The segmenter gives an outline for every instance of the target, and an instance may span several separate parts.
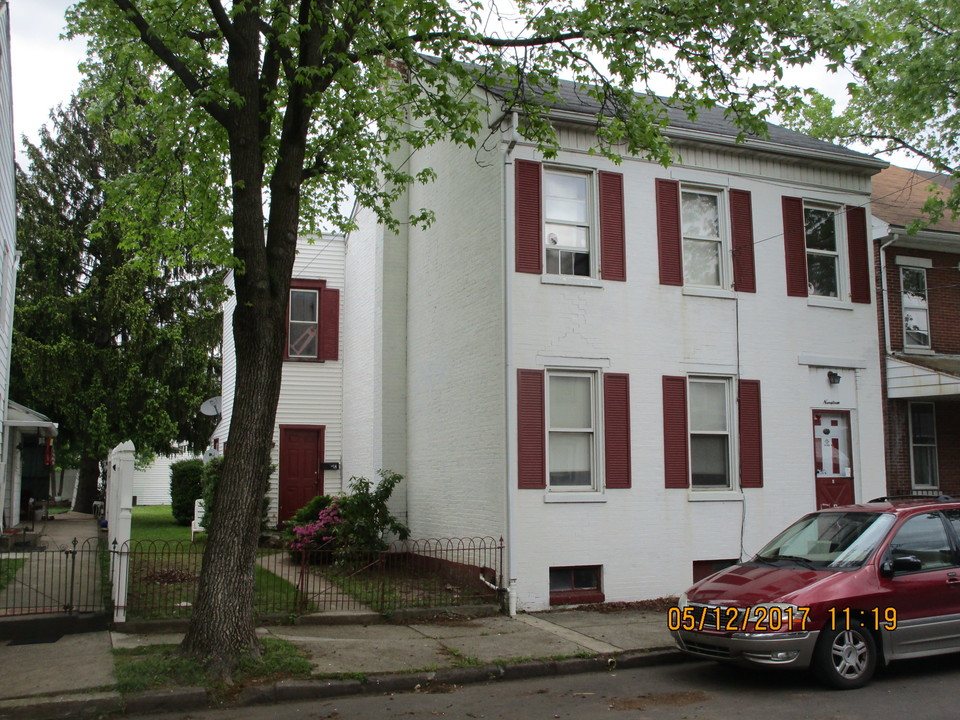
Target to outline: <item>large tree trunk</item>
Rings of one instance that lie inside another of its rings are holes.
[[[98,498],[98,483],[100,475],[100,460],[92,457],[83,457],[80,462],[76,496],[73,508],[75,512],[92,513],[92,502]]]

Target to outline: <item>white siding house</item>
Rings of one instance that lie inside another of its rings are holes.
[[[883,430],[873,268],[866,228],[871,178],[885,163],[775,127],[768,138],[739,144],[720,114],[704,113],[697,125],[678,117],[669,131],[678,160],[668,168],[631,156],[618,165],[588,151],[594,145],[593,118],[567,85],[571,101],[557,121],[563,150],[548,162],[516,130],[516,118],[486,155],[444,143],[412,153],[409,172],[432,168],[438,180],[408,190],[409,208],[431,207],[437,221],[393,236],[362,211],[346,252],[344,466],[349,474],[368,474],[383,466],[406,474],[405,517],[415,537],[502,535],[507,542],[508,568],[522,610],[598,600],[624,601],[676,594],[710,569],[751,555],[788,523],[819,506],[870,499],[884,493]]]
[[[11,75],[9,7],[7,2],[0,2],[0,419],[3,429],[0,433],[0,528],[16,526],[27,509],[27,500],[47,496],[49,489],[49,467],[53,460],[52,439],[57,435],[57,426],[49,418],[10,401],[9,394],[10,363],[17,266],[16,233],[15,162]],[[27,479],[27,487],[23,485],[25,468],[30,475]]]
[[[340,468],[343,441],[342,394],[341,290],[344,286],[344,240],[342,236],[330,235],[299,241],[288,308],[288,332],[281,391],[277,411],[272,461],[275,467],[270,486],[268,518],[273,526],[284,520],[316,494],[338,494],[344,489]],[[235,391],[236,367],[232,320],[236,300],[232,294],[224,306],[222,393],[222,416],[211,440],[216,451],[229,452],[229,432]],[[232,290],[232,272],[226,280]]]

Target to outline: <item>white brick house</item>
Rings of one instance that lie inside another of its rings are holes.
[[[341,294],[344,284],[344,240],[342,236],[329,235],[310,239],[299,239],[288,306],[286,345],[280,396],[278,404],[271,460],[275,467],[270,484],[268,517],[273,526],[282,521],[318,494],[339,494],[343,489],[340,461],[342,448],[342,395]],[[224,307],[222,390],[222,417],[210,441],[215,451],[224,451],[228,440],[235,388],[235,350],[232,326],[235,297],[231,295]],[[233,288],[232,271],[227,278],[228,288]]]
[[[547,162],[515,131],[516,117],[498,143],[480,152],[443,143],[412,154],[410,172],[433,168],[437,182],[408,190],[407,207],[435,210],[433,225],[392,235],[364,211],[347,243],[344,360],[344,471],[347,477],[387,467],[406,475],[401,502],[414,537],[503,535],[508,547],[508,568],[522,610],[572,602],[633,600],[675,594],[713,567],[750,555],[788,523],[819,505],[865,500],[884,493],[883,430],[873,268],[866,227],[871,178],[885,163],[775,127],[767,139],[738,144],[721,114],[704,113],[697,125],[679,116],[668,131],[679,159],[670,169],[628,156],[619,166],[593,153],[592,110],[569,87],[554,116],[563,150]],[[499,101],[491,94],[492,117]]]

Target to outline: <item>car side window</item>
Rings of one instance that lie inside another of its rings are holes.
[[[897,532],[889,547],[892,559],[911,556],[915,557],[921,561],[921,571],[949,567],[954,564],[954,554],[944,525],[939,513],[928,513],[909,518]]]
[[[943,513],[947,519],[956,536],[960,539],[960,509],[944,510]]]

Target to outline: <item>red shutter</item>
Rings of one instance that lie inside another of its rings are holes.
[[[319,360],[337,360],[339,356],[339,316],[340,306],[338,289],[324,287],[321,291],[320,310],[321,334],[319,352]]]
[[[607,488],[631,488],[631,442],[629,400],[629,375],[609,373],[603,375],[604,385],[604,426],[605,484]]]
[[[754,241],[751,192],[733,189],[729,193],[733,257],[733,267],[734,289],[739,292],[756,293],[756,288],[754,252]]]
[[[676,181],[657,179],[656,185],[657,231],[658,238],[660,283],[666,285],[683,286],[679,185]]]
[[[739,380],[739,433],[740,455],[740,488],[761,488],[763,484],[762,436],[760,389],[760,383],[756,380]]]
[[[686,377],[663,376],[664,451],[665,488],[685,488],[689,487],[688,433],[687,418]]]
[[[625,233],[623,183],[622,173],[606,172],[599,172],[600,239],[601,253],[601,276],[603,280],[626,281],[625,252]]]
[[[540,162],[515,160],[515,216],[516,220],[515,255],[516,270],[520,272],[540,274],[542,270],[542,171]]]
[[[544,371],[540,370],[529,370],[519,369],[517,381],[518,413],[518,487],[522,489],[541,489],[546,487],[545,438]]]
[[[846,206],[848,250],[849,256],[851,301],[857,303],[871,303],[869,261],[866,215],[865,208]]]
[[[806,248],[804,216],[802,199],[784,196],[782,200],[782,205],[786,267],[787,296],[808,297],[806,262]]]

